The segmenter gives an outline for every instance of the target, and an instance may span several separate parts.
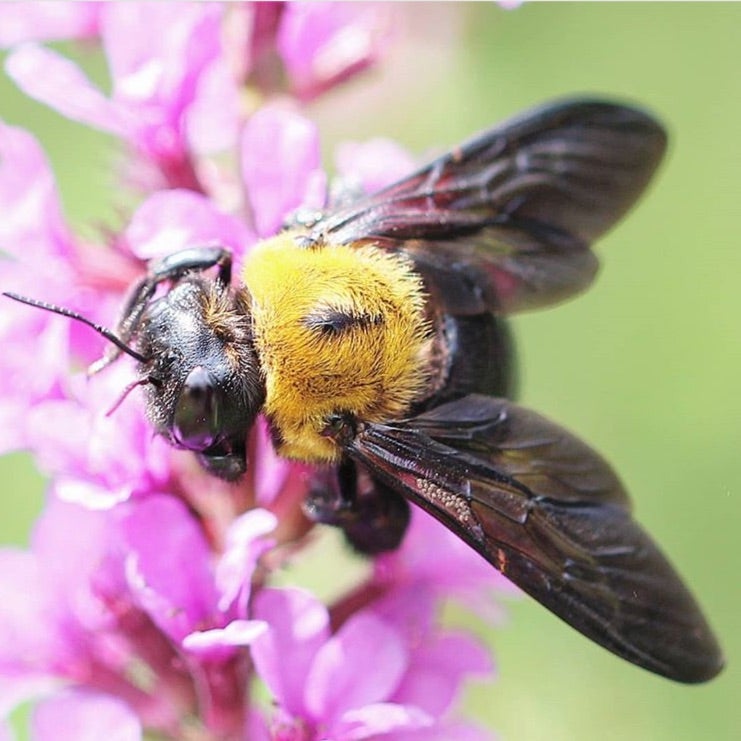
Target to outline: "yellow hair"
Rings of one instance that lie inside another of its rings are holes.
[[[366,421],[381,421],[403,416],[425,385],[424,349],[430,332],[424,317],[424,294],[420,280],[405,259],[371,246],[300,246],[289,231],[258,245],[248,258],[242,277],[251,296],[255,340],[266,382],[265,412],[277,433],[279,453],[287,457],[316,462],[336,460],[339,452],[329,439],[321,435],[327,416],[335,412],[348,412]]]

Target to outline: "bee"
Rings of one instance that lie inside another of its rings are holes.
[[[304,218],[250,251],[239,280],[233,283],[231,253],[218,246],[197,246],[157,261],[132,289],[115,333],[62,308],[10,296],[86,322],[114,343],[99,368],[124,352],[136,358],[153,428],[177,447],[194,451],[207,471],[233,482],[246,471],[246,438],[259,413],[266,416],[279,455],[318,466],[305,508],[315,520],[340,526],[355,549],[370,554],[396,548],[403,538],[411,503],[430,513],[518,586],[585,636],[634,664],[679,682],[696,683],[713,678],[724,666],[720,648],[697,603],[657,545],[632,516],[625,489],[608,463],[594,450],[558,425],[514,402],[513,350],[505,316],[563,301],[586,288],[596,275],[597,261],[589,246],[629,210],[649,183],[666,150],[666,132],[654,118],[635,108],[599,100],[573,99],[537,107],[470,140],[382,191]]]

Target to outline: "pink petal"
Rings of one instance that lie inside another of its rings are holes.
[[[0,676],[0,718],[5,718],[22,703],[31,701],[48,694],[58,688],[59,682],[49,677],[12,673],[4,670],[4,676]]]
[[[38,561],[32,553],[6,548],[0,551],[0,600],[3,608],[0,612],[0,666],[4,675],[9,676],[18,671],[40,674],[45,671],[57,651],[60,638],[52,628],[50,616],[54,614],[53,601],[46,588],[46,582]]]
[[[216,58],[202,73],[193,92],[193,99],[185,115],[185,122],[188,141],[195,152],[201,154],[221,151],[237,146],[240,117],[240,91],[231,69],[223,58]]]
[[[413,171],[415,167],[415,161],[407,151],[397,143],[387,139],[374,139],[367,142],[343,142],[337,148],[335,155],[337,171],[341,178],[361,184],[364,193],[373,193],[399,180]]]
[[[270,732],[266,719],[261,711],[253,704],[249,709],[245,725],[245,733],[244,737],[245,741],[275,741],[275,737]]]
[[[140,102],[149,101],[156,104],[163,110],[179,116],[184,102],[192,95],[192,81],[207,63],[221,53],[220,28],[223,9],[216,4],[127,2],[110,4],[104,18],[102,37],[114,86],[114,98]]]
[[[430,727],[434,723],[434,719],[418,708],[390,703],[376,703],[345,712],[333,730],[337,737],[347,741],[357,741],[379,735],[393,733],[400,734]]]
[[[4,216],[0,223],[0,248],[7,253],[28,261],[43,260],[51,254],[69,255],[72,238],[63,219],[61,205],[55,179],[45,154],[34,137],[26,131],[0,123],[0,204]]]
[[[123,488],[113,491],[108,487],[94,482],[73,478],[66,478],[60,475],[55,482],[55,490],[57,498],[66,503],[73,504],[94,511],[108,510],[128,500],[132,494],[129,489]]]
[[[92,423],[90,411],[67,399],[54,399],[46,402],[38,403],[27,412],[27,435],[30,447],[38,453],[38,461],[43,471],[71,476],[77,469],[81,469],[88,445]]]
[[[194,169],[191,134],[198,143],[197,151],[214,146],[235,142],[238,105],[238,90],[233,80],[229,81],[224,65],[221,28],[224,9],[221,3],[127,3],[109,3],[104,18],[102,35],[113,84],[112,100],[128,114],[131,125],[127,127],[130,141],[140,155],[152,161],[160,170],[169,184],[201,190],[202,185]],[[216,127],[208,137],[197,130],[198,121],[203,127],[204,106],[210,106],[208,121]]]
[[[418,636],[428,634],[435,630],[438,618],[439,603],[440,599],[434,585],[421,581],[407,582],[401,578],[391,589],[387,587],[387,591],[374,603],[373,610],[377,616],[396,627],[408,642],[414,642]]]
[[[88,691],[72,690],[57,695],[41,702],[36,708],[32,720],[33,737],[37,741],[99,741],[104,738],[108,741],[140,741],[142,734],[141,724],[131,709],[123,702],[111,696]]]
[[[99,569],[103,556],[111,543],[111,519],[108,513],[95,512],[61,501],[55,497],[50,497],[41,516],[35,526],[32,539],[33,552],[43,565],[44,573],[52,579],[60,594],[68,594],[80,584],[86,584]],[[64,559],[59,558],[60,553],[64,553]]]
[[[246,614],[252,576],[260,556],[274,545],[274,541],[263,537],[275,529],[279,523],[277,517],[269,511],[257,508],[249,511],[239,517],[230,525],[227,535],[226,548],[217,565],[215,579],[220,594],[219,609],[224,613],[240,598],[241,605],[237,613],[240,617]]]
[[[13,50],[6,60],[6,71],[21,89],[31,97],[49,106],[66,117],[121,136],[125,135],[132,123],[119,108],[94,87],[78,66],[66,58],[47,48],[30,43]]]
[[[133,253],[142,259],[147,260],[168,255],[187,247],[210,244],[219,244],[239,253],[253,240],[246,227],[237,219],[216,209],[212,201],[204,196],[189,190],[178,189],[155,192],[135,212],[124,235]]]
[[[101,607],[101,594],[107,598],[127,592],[121,559],[112,556],[122,547],[116,521],[111,511],[97,512],[62,501],[57,496],[53,487],[41,518],[37,521],[33,536],[33,551],[42,569],[45,582],[44,592],[55,611],[42,613],[48,624],[47,632],[58,631],[55,666],[75,665],[90,652],[89,633],[95,633],[109,618]]]
[[[5,455],[24,450],[28,451],[23,431],[17,423],[18,419],[22,419],[28,407],[26,400],[19,401],[15,400],[2,399],[0,402],[0,455]]]
[[[87,2],[9,2],[0,4],[0,46],[5,47],[32,40],[40,41],[47,40],[89,38],[97,33],[99,13],[102,9],[100,3]]]
[[[301,97],[312,97],[370,65],[380,56],[387,44],[391,18],[388,8],[379,4],[326,2],[322,3],[289,3],[282,18],[277,39],[277,45],[296,93]]]
[[[173,497],[163,496],[151,496],[132,504],[130,511],[123,524],[124,537],[131,551],[127,560],[127,576],[133,594],[140,605],[163,631],[178,642],[195,630],[213,625],[216,603],[216,592],[213,582],[209,547],[196,521],[181,502]]]
[[[29,436],[29,408],[61,394],[60,385],[65,379],[69,361],[70,323],[58,317],[14,303],[2,297],[2,309],[0,313],[0,344],[5,349],[0,362],[0,374],[2,393],[0,400],[0,416],[5,424],[0,424],[0,452],[21,448],[34,448]],[[27,295],[33,292],[33,277],[36,288],[49,286],[28,270],[20,271],[26,275],[6,269],[1,272],[5,287]],[[32,343],[33,361],[28,353]],[[46,291],[42,290],[40,294],[46,297]],[[18,280],[13,279],[11,275],[18,275]],[[0,267],[6,266],[0,261]]]
[[[397,687],[407,666],[408,655],[398,633],[389,625],[368,613],[356,613],[317,653],[306,681],[305,692],[307,708],[314,719],[322,719],[326,722],[336,722],[346,711],[381,702],[389,698]]]
[[[277,702],[291,714],[300,716],[305,713],[304,694],[308,674],[316,653],[329,636],[329,617],[326,607],[311,594],[297,589],[264,589],[255,597],[253,613],[256,619],[265,620],[269,625],[269,630],[253,642],[251,652],[257,673],[266,684]]]
[[[72,479],[85,484],[79,492],[83,496],[91,483],[94,487],[88,491],[94,495],[97,488],[108,489],[108,506],[104,498],[97,502],[89,501],[94,508],[110,506],[116,501],[122,501],[137,493],[146,493],[167,483],[170,451],[163,439],[153,437],[151,427],[146,420],[142,407],[134,396],[119,407],[114,415],[106,414],[131,379],[131,370],[123,361],[90,379],[73,376],[67,380],[68,399],[38,403],[27,414],[27,438],[44,468],[60,477],[66,488]],[[70,501],[84,502],[69,491],[63,496]]]
[[[508,580],[458,537],[425,512],[416,508],[412,515],[412,520],[402,545],[397,551],[383,555],[374,562],[377,578],[383,582],[394,581],[401,585],[423,584],[432,589],[438,594],[452,595],[493,623],[502,619],[502,609],[497,599],[501,595],[513,595],[518,593]],[[433,560],[428,557],[431,547],[439,557]]]
[[[266,420],[261,416],[253,432],[255,443],[255,454],[250,458],[253,466],[256,490],[256,500],[260,506],[269,506],[279,494],[292,470],[294,465],[278,456],[272,443],[269,428]]]
[[[251,205],[258,234],[263,237],[276,233],[290,214],[301,206],[321,207],[326,183],[324,174],[320,167],[319,137],[314,124],[288,106],[281,104],[268,104],[260,109],[248,120],[243,133],[241,145],[241,159],[242,175]]]
[[[195,631],[186,636],[182,642],[183,648],[194,653],[209,655],[218,655],[224,648],[241,647],[248,646],[268,629],[267,622],[256,620],[234,620],[222,628],[216,628],[204,631]]]
[[[463,682],[473,675],[490,677],[493,669],[491,660],[486,649],[467,635],[450,633],[439,637],[430,636],[414,650],[410,666],[394,696],[394,700],[406,704],[417,706],[436,718],[442,716],[459,696],[463,688]]]
[[[246,78],[251,70],[267,62],[268,66],[274,64],[275,46],[276,35],[279,24],[288,4],[283,2],[259,2],[241,5],[240,12],[235,18],[236,13],[231,16],[231,34],[240,46],[247,49],[248,53],[235,60],[241,77]]]

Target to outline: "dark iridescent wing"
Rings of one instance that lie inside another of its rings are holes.
[[[680,682],[702,682],[716,675],[724,665],[720,649],[695,600],[657,546],[631,516],[625,491],[609,465],[583,442],[536,414],[503,399],[472,395],[408,420],[383,424],[364,424],[344,442],[345,451],[375,476],[436,517],[521,588],[586,636],[635,664]]]
[[[473,139],[396,184],[323,217],[312,227],[310,238],[320,243],[345,244],[372,241],[383,247],[408,253],[448,311],[455,314],[476,314],[485,311],[511,312],[550,304],[582,290],[591,282],[598,264],[588,245],[615,224],[640,196],[661,159],[666,145],[665,131],[653,118],[637,109],[599,101],[573,100],[538,107]]]

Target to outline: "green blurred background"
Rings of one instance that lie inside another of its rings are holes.
[[[671,131],[672,149],[652,191],[637,210],[597,247],[604,267],[596,285],[584,296],[557,309],[516,319],[522,373],[521,400],[573,429],[607,455],[631,489],[640,519],[663,545],[695,591],[722,640],[730,665],[718,679],[702,687],[683,687],[636,669],[589,643],[527,598],[508,606],[508,623],[493,630],[468,617],[496,651],[500,675],[496,684],[472,684],[467,703],[482,723],[511,741],[741,739],[740,596],[741,473],[739,380],[741,376],[741,250],[737,245],[741,197],[741,4],[531,4],[506,12],[492,4],[459,4],[453,9],[418,5],[407,55],[389,61],[386,72],[337,92],[311,112],[321,124],[328,150],[341,139],[389,135],[418,152],[453,144],[465,136],[529,105],[560,94],[595,91],[641,102],[659,114]],[[5,78],[0,79],[0,116],[34,130],[45,144],[58,175],[69,216],[75,224],[98,223],[115,214],[109,174],[110,142],[26,101]],[[42,500],[43,481],[23,455],[0,460],[0,543],[24,543]],[[458,44],[448,43],[458,19],[462,19]]]

